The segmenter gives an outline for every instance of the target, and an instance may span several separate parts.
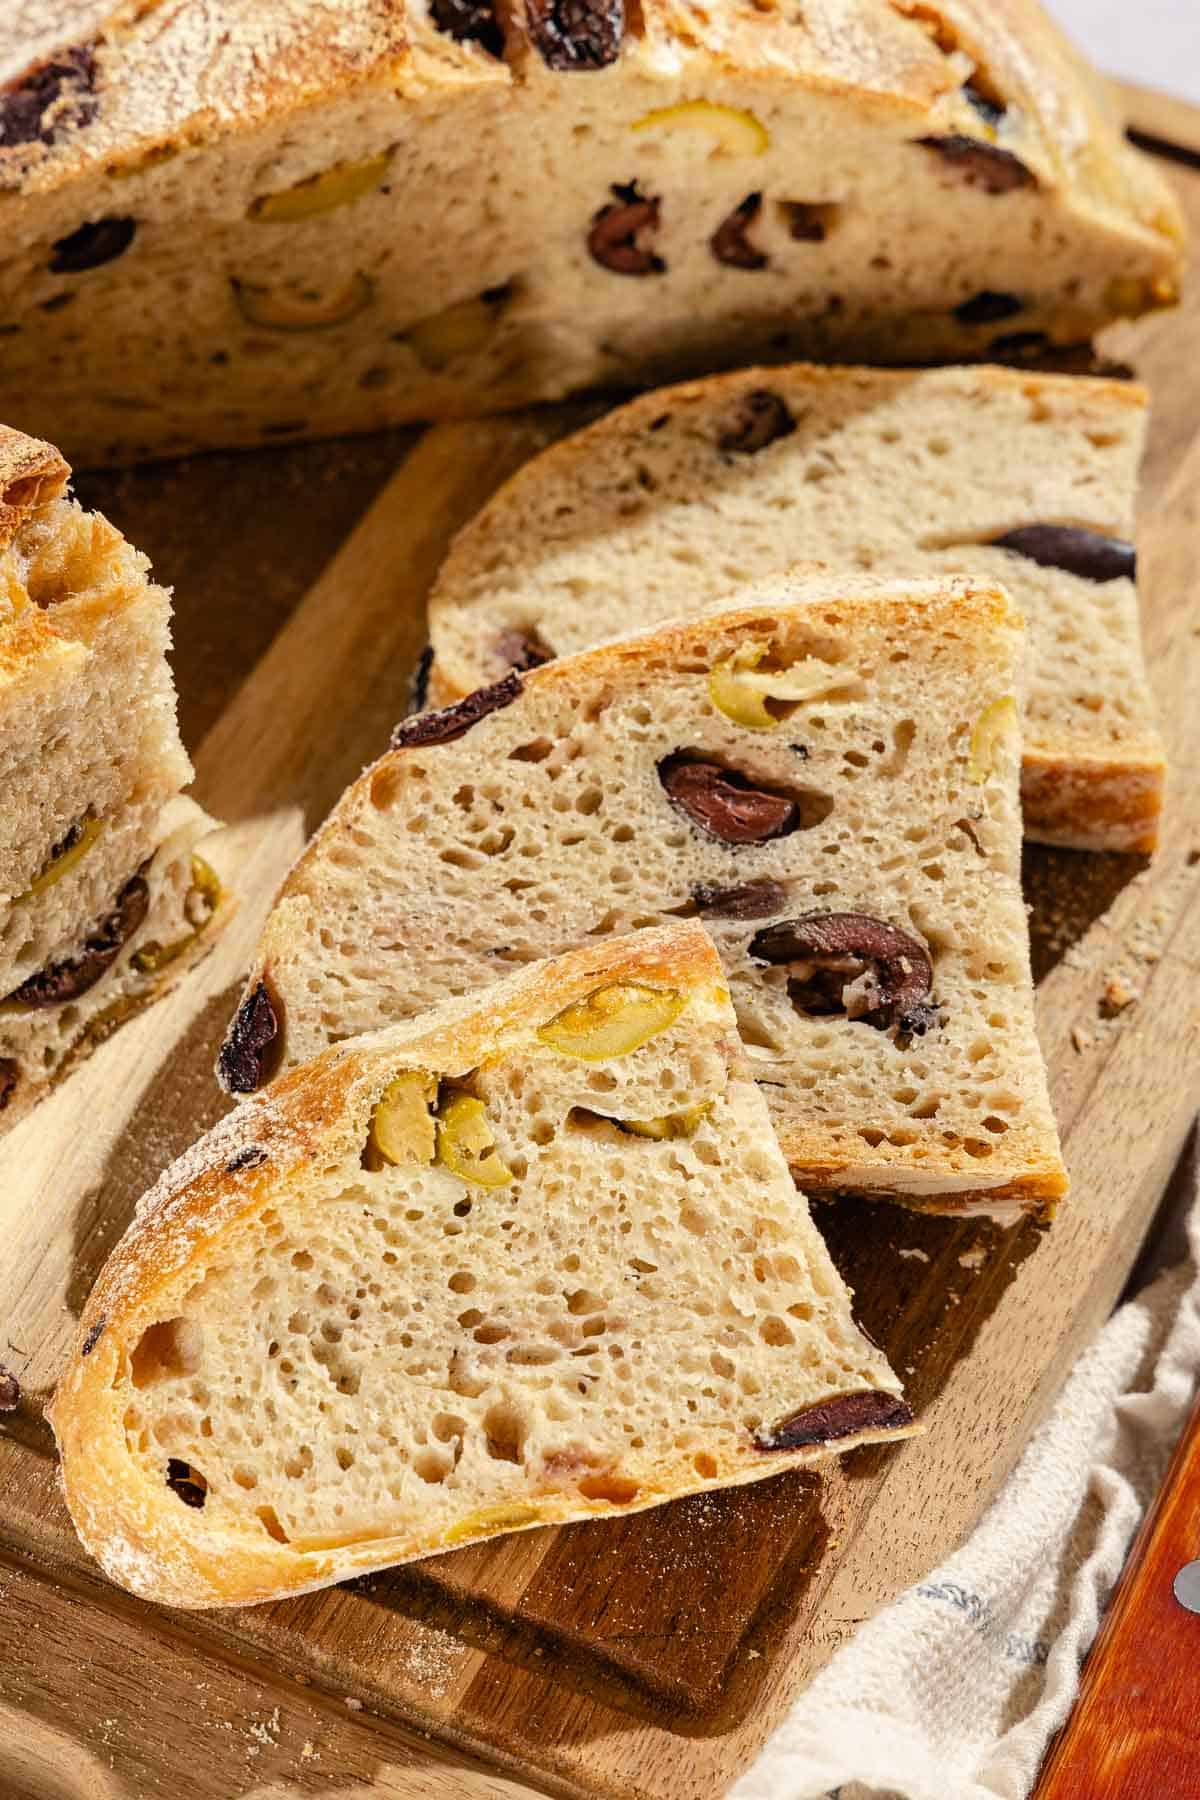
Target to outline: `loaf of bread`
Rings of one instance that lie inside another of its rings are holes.
[[[6,246],[0,276],[0,415],[65,445],[76,460],[107,463],[209,445],[268,442],[502,409],[592,386],[625,387],[761,357],[812,356],[902,363],[1015,353],[1086,339],[1105,322],[1174,300],[1180,265],[1181,221],[1167,184],[1125,141],[1101,88],[1032,0],[730,0],[707,8],[691,0],[360,0],[195,0],[73,9],[52,0],[26,0],[3,45],[0,144]]]
[[[170,602],[166,591],[147,580],[148,564],[101,515],[86,512],[65,493],[69,469],[54,448],[0,427],[0,903],[0,1130],[7,1130],[79,1056],[140,1005],[171,985],[206,944],[225,905],[216,876],[194,847],[213,825],[180,791],[192,774],[176,726],[174,690],[168,665]]]
[[[448,995],[476,991],[522,963],[687,914],[703,917],[723,955],[743,1038],[792,1168],[806,1189],[856,1189],[936,1211],[1047,1212],[1066,1185],[1034,1027],[1026,917],[1019,883],[1019,621],[1000,588],[958,578],[888,586],[861,577],[838,583],[775,580],[723,610],[506,677],[447,710],[404,721],[389,752],[347,791],[286,881],[262,935],[243,1000],[220,1057],[227,1088],[246,1093],[329,1042],[407,1018]]]
[[[189,1607],[261,1601],[518,1528],[636,1511],[699,1490],[745,1482],[914,1429],[895,1375],[853,1322],[848,1295],[791,1180],[743,1057],[719,959],[699,923],[677,923],[515,972],[489,991],[326,1053],[226,1119],[165,1175],[99,1279],[52,1411],[68,1502],[80,1536],[111,1578],[145,1597]]]
[[[1027,618],[1029,649],[1024,720],[1022,791],[1026,834],[1042,842],[1092,849],[1150,850],[1156,841],[1165,762],[1140,647],[1133,539],[1137,469],[1145,432],[1146,393],[1132,383],[1027,374],[990,366],[902,372],[795,366],[752,370],[645,395],[543,453],[520,470],[457,538],[431,600],[432,698],[443,704],[520,667],[709,603],[736,586],[802,560],[889,573],[959,572],[1005,585]]]

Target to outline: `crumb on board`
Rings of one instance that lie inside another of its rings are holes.
[[[431,1626],[426,1628],[415,1642],[410,1645],[404,1657],[404,1668],[407,1675],[422,1686],[429,1695],[439,1697],[445,1693],[448,1682],[454,1674],[456,1664],[466,1652],[466,1645],[448,1634]]]
[[[344,1704],[347,1709],[353,1712],[361,1712],[363,1709],[363,1703],[361,1699],[353,1696],[344,1696]]]
[[[960,1267],[970,1270],[978,1269],[985,1262],[987,1253],[983,1245],[978,1245],[971,1248],[960,1254],[957,1260]]]
[[[898,1256],[904,1259],[917,1260],[927,1264],[930,1262],[930,1256],[925,1250],[916,1247],[900,1248],[897,1252]]]

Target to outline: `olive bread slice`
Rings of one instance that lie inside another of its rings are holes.
[[[1034,1027],[1027,924],[1020,887],[1019,726],[1021,623],[1001,589],[961,578],[889,586],[860,577],[855,582],[778,580],[741,596],[738,605],[508,676],[445,710],[405,720],[391,749],[347,791],[287,879],[267,923],[219,1067],[230,1091],[249,1092],[332,1041],[406,1018],[448,995],[479,989],[522,963],[685,914],[703,918],[722,952],[743,1037],[791,1165],[804,1186],[890,1195],[927,1210],[1047,1212],[1066,1185]]]
[[[194,848],[213,823],[179,794],[192,772],[179,737],[169,664],[170,597],[148,578],[148,563],[106,519],[66,496],[69,468],[53,447],[0,427],[0,903],[0,1132],[11,1127],[82,1052],[141,1003],[173,983],[226,911],[216,877]]]
[[[487,991],[325,1053],[222,1122],[163,1177],[98,1280],[52,1410],[68,1503],[81,1538],[112,1579],[146,1597],[187,1608],[263,1601],[512,1530],[630,1513],[692,1492],[750,1481],[915,1429],[895,1375],[853,1321],[848,1295],[790,1178],[742,1053],[719,958],[699,923],[678,923],[517,971]]]
[[[1028,634],[1022,785],[1026,835],[1040,841],[1081,848],[1147,851],[1157,840],[1165,758],[1140,647],[1133,538],[1137,470],[1146,428],[1146,394],[1135,384],[972,367],[900,372],[803,366],[748,371],[647,394],[536,457],[515,475],[456,540],[431,598],[432,696],[449,701],[504,672],[709,603],[743,583],[807,558],[837,568],[912,575],[958,572],[1005,584],[1026,617]]]

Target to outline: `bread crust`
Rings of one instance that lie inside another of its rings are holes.
[[[55,446],[0,424],[0,551],[10,542],[17,529],[45,505],[64,491],[70,475],[70,468]]]
[[[55,142],[0,153],[45,192],[82,174],[99,160],[120,169],[153,144],[196,143],[249,133],[318,99],[394,84],[411,100],[484,79],[555,82],[530,47],[523,5],[507,6],[507,63],[497,63],[474,44],[437,33],[423,6],[391,0],[367,0],[350,10],[322,0],[265,0],[250,12],[235,0],[187,0],[182,7],[95,5],[73,21],[78,35],[67,35],[58,0],[31,0],[0,67],[0,79],[11,85],[75,43],[88,43],[96,57],[98,93],[121,101],[116,119],[107,126],[104,106],[80,125],[67,122]],[[721,6],[699,11],[682,0],[645,0],[629,19],[620,62],[652,69],[663,55],[690,63],[697,75],[724,69],[931,120],[954,85],[942,42],[976,56],[1021,104],[1038,162],[1096,212],[1182,240],[1182,218],[1170,188],[1150,173],[1116,128],[1100,84],[1034,0],[939,0],[936,31],[918,0],[850,0],[808,0],[802,38],[775,15]]]
[[[188,1528],[189,1513],[161,1486],[131,1477],[121,1416],[129,1383],[131,1350],[147,1326],[169,1315],[206,1265],[208,1253],[282,1194],[301,1187],[313,1161],[336,1153],[344,1119],[360,1116],[383,1079],[406,1067],[454,1075],[498,1055],[536,1019],[550,1017],[607,981],[659,981],[698,991],[720,1015],[729,1009],[719,958],[701,925],[691,922],[597,945],[529,969],[502,994],[451,1002],[433,1014],[326,1052],[226,1118],[160,1180],[104,1269],[81,1317],[72,1357],[48,1414],[59,1445],[67,1503],[82,1540],[114,1580],[144,1596],[183,1608],[246,1603],[307,1590],[449,1547],[444,1538],[385,1536],[303,1547],[235,1538],[203,1543]],[[691,1455],[670,1454],[633,1501],[617,1503],[561,1493],[537,1494],[527,1519],[445,1534],[454,1547],[508,1530],[645,1509],[697,1488],[729,1486],[820,1460],[832,1452],[828,1445],[759,1453],[750,1465],[729,1463],[700,1484]],[[904,1422],[838,1439],[833,1450],[910,1435],[920,1427]],[[899,1391],[893,1376],[882,1391]]]

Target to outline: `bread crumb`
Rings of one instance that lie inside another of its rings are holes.
[[[978,1269],[986,1259],[986,1251],[983,1246],[976,1246],[960,1254],[957,1260],[960,1267],[971,1270]]]
[[[344,1705],[350,1710],[354,1712],[359,1712],[363,1710],[363,1702],[358,1698],[351,1696],[346,1696],[344,1699]]]
[[[1091,1036],[1082,1026],[1077,1025],[1072,1028],[1071,1035],[1071,1041],[1077,1053],[1082,1053],[1094,1042]]]
[[[301,1750],[301,1761],[305,1762],[319,1759],[319,1754],[312,1740],[308,1739],[304,1743]]]
[[[1134,1004],[1139,996],[1120,974],[1110,976],[1106,984],[1100,1007],[1101,1015],[1106,1018],[1114,1017]]]
[[[897,1253],[901,1258],[920,1261],[927,1264],[931,1261],[929,1254],[920,1248],[900,1248]]]

